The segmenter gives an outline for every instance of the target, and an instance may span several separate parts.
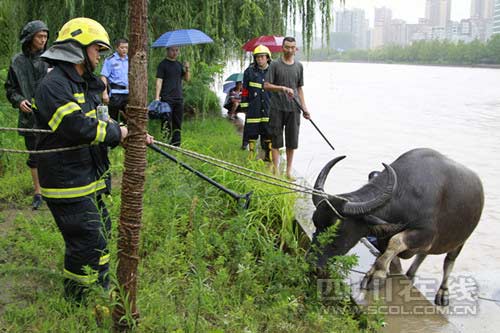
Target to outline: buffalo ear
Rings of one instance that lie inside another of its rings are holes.
[[[376,177],[377,177],[382,173],[378,171],[373,171],[369,173],[368,178],[369,181]]]

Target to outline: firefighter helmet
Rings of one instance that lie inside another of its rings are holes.
[[[75,18],[65,23],[58,33],[57,38],[54,44],[61,44],[70,41],[75,41],[84,47],[94,44],[98,44],[101,48],[101,50],[107,50],[111,49],[109,38],[108,34],[102,25],[96,21],[89,18],[81,17],[79,18]]]
[[[264,54],[268,56],[269,59],[271,59],[271,53],[268,47],[267,47],[263,45],[259,45],[254,49],[253,53],[254,57],[258,55]]]

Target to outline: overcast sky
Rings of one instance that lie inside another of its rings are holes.
[[[370,26],[373,26],[374,7],[384,7],[392,8],[393,18],[402,19],[409,23],[418,23],[418,18],[425,17],[425,6],[426,0],[346,0],[345,8],[360,8],[365,10],[366,15],[370,22]],[[471,0],[452,0],[451,20],[458,21],[461,19],[470,17],[470,10]],[[340,0],[334,0],[334,5],[335,9],[340,9]]]

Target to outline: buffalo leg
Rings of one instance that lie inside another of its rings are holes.
[[[402,274],[402,267],[401,263],[400,258],[396,256],[391,262],[389,268],[389,273],[391,274],[398,275]]]
[[[444,261],[443,270],[443,279],[440,287],[435,297],[435,304],[441,306],[448,306],[449,302],[448,279],[450,275],[454,265],[456,259],[460,253],[463,246],[462,244],[461,246],[452,251],[448,252],[446,257]]]
[[[418,269],[424,260],[427,256],[426,254],[417,254],[416,257],[412,263],[410,267],[406,273],[406,275],[409,279],[413,281],[414,278]]]
[[[385,252],[376,260],[374,264],[370,270],[363,279],[361,283],[361,288],[366,289],[370,289],[384,283],[387,276],[387,272],[390,264],[393,259],[400,253],[408,249],[408,247],[405,242],[405,237],[408,231],[404,231],[393,236],[390,240],[387,248]]]

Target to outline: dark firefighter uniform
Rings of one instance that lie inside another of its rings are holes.
[[[87,74],[83,77],[79,75],[72,63],[58,62],[52,71],[44,78],[36,92],[34,110],[36,127],[54,131],[50,134],[41,134],[37,149],[41,150],[90,144],[82,148],[40,155],[38,167],[42,194],[48,205],[64,238],[66,248],[64,266],[65,294],[80,299],[86,286],[98,282],[105,288],[108,283],[106,275],[108,270],[109,254],[107,248],[107,236],[110,230],[111,222],[104,204],[101,199],[101,194],[110,192],[110,179],[108,173],[109,161],[107,156],[108,146],[114,147],[119,144],[121,134],[119,125],[113,121],[106,122],[96,119],[96,107],[99,103],[99,95],[104,89],[104,83],[96,76]]]
[[[256,140],[260,137],[262,149],[265,151],[265,160],[270,160],[271,144],[271,139],[269,123],[270,92],[264,90],[264,80],[268,69],[260,69],[255,62],[247,68],[244,73],[243,84],[243,99],[241,105],[247,109],[243,135],[243,145],[249,144],[250,150],[254,150]]]

